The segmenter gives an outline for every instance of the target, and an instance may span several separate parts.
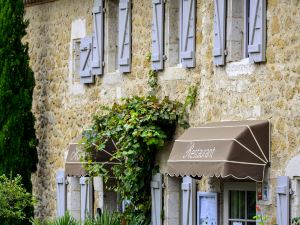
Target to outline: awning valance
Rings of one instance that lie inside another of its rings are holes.
[[[270,161],[270,125],[269,121],[231,121],[211,123],[198,127],[190,128],[183,133],[175,142],[167,163],[167,173],[172,176],[202,176],[233,177],[237,179],[251,179],[257,181],[262,181],[264,176],[265,169]]]
[[[77,138],[73,143],[70,143],[68,152],[65,164],[65,174],[68,176],[79,176],[77,177],[89,175],[88,174],[84,168],[84,164],[86,164],[86,162],[81,162],[80,157],[82,153],[81,147],[84,145],[79,143],[81,138]],[[112,140],[108,140],[105,147],[102,151],[97,151],[95,145],[95,149],[93,153],[93,163],[102,164],[105,166],[105,169],[110,170],[112,166],[119,163],[117,160],[112,160],[112,156],[116,151],[116,147],[113,141]]]

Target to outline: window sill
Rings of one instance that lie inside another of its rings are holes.
[[[229,77],[233,77],[245,75],[249,75],[253,74],[253,73],[255,69],[255,65],[254,63],[250,63],[249,58],[245,58],[240,61],[236,62],[227,63],[226,68],[225,67],[226,72]]]
[[[165,70],[161,72],[162,76],[160,76],[160,79],[163,80],[182,80],[186,79],[187,75],[187,70],[180,65],[182,64],[178,64],[177,66],[168,67],[164,69]]]
[[[103,75],[103,85],[110,85],[112,86],[117,85],[122,83],[123,79],[122,73],[120,73],[117,69],[117,71],[106,73]]]
[[[81,95],[85,93],[85,90],[84,85],[79,82],[71,81],[71,83],[69,89],[71,95]]]

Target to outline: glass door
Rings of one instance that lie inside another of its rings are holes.
[[[252,217],[256,215],[256,183],[249,182],[245,183],[241,182],[242,183],[229,183],[224,185],[224,225],[256,225],[256,221]]]
[[[228,220],[230,225],[256,225],[255,220],[253,220],[253,216],[255,216],[256,212],[256,192],[254,191],[246,191],[230,190],[229,193],[229,202],[228,206],[229,210],[229,215]]]

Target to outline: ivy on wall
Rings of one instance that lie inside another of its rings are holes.
[[[176,101],[170,101],[167,97],[160,101],[154,96],[136,97],[126,99],[120,104],[115,104],[110,108],[104,108],[103,114],[94,116],[94,123],[92,129],[85,132],[84,137],[86,155],[86,159],[89,163],[87,169],[92,175],[107,174],[108,172],[105,168],[98,164],[91,163],[93,149],[97,146],[97,150],[103,150],[108,139],[112,139],[116,144],[118,151],[113,155],[113,159],[117,159],[123,163],[113,166],[112,170],[118,184],[113,188],[122,195],[122,199],[130,200],[131,204],[127,208],[125,215],[127,224],[149,224],[151,204],[150,182],[153,172],[156,152],[162,149],[167,140],[171,140],[178,124],[184,127],[188,126],[184,105]]]

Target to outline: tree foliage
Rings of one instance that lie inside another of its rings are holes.
[[[20,173],[25,189],[30,192],[32,187],[31,180],[31,173],[36,170],[37,156],[36,147],[37,143],[34,126],[34,117],[31,111],[32,105],[32,96],[35,83],[33,73],[29,66],[28,46],[22,42],[22,38],[26,35],[27,22],[24,21],[24,9],[23,0],[0,0],[0,163],[0,174],[12,174],[13,177]],[[26,221],[9,221],[6,223],[4,219],[0,218],[2,224],[26,224]],[[33,210],[28,208],[26,211],[28,217],[32,216]]]
[[[183,126],[188,126],[185,116],[185,110],[184,105],[176,101],[172,101],[166,98],[161,101],[153,96],[146,97],[134,97],[123,100],[122,104],[115,104],[110,108],[105,108],[104,114],[94,116],[94,124],[92,129],[84,133],[85,150],[87,154],[87,159],[90,163],[87,168],[91,175],[106,174],[105,168],[98,164],[93,164],[91,160],[93,150],[96,146],[99,151],[103,150],[108,139],[112,139],[115,143],[118,149],[112,159],[116,159],[122,163],[112,167],[113,173],[117,180],[117,184],[115,190],[121,194],[122,198],[131,202],[127,208],[125,215],[126,224],[135,225],[140,225],[149,224],[151,203],[151,198],[150,185],[152,174],[155,168],[155,158],[156,152],[163,148],[166,142],[172,139],[178,123]]]

